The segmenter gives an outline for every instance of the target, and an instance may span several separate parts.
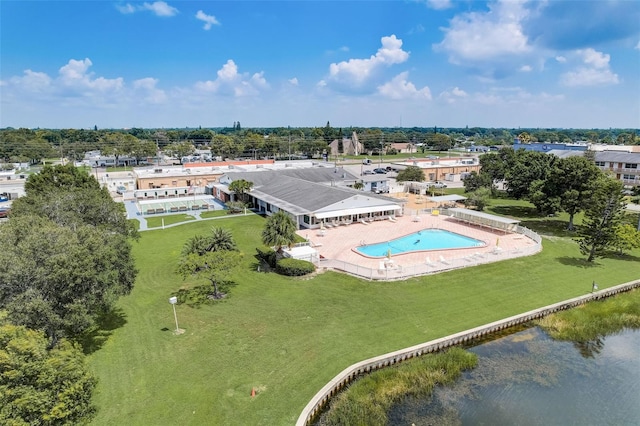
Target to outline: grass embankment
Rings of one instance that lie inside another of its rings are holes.
[[[585,305],[549,316],[537,321],[538,325],[542,327],[549,335],[555,339],[582,343],[602,338],[608,335],[617,333],[627,328],[636,329],[640,328],[640,292],[636,289],[627,293],[618,295],[604,300],[589,303]]]
[[[473,368],[477,363],[477,355],[460,348],[452,348],[444,352],[428,355],[407,361],[395,366],[382,369],[367,375],[350,385],[347,391],[341,393],[332,401],[330,409],[320,423],[328,425],[350,425],[365,424],[369,426],[386,425],[388,421],[387,413],[394,404],[409,396],[427,396],[431,394],[435,386],[454,382],[460,375],[462,371]]]
[[[255,214],[219,220],[215,225],[228,227],[245,255],[244,264],[232,278],[236,285],[226,300],[197,308],[177,305],[179,326],[187,331],[177,337],[170,332],[176,327],[168,297],[182,286],[205,284],[191,280],[182,281],[175,272],[180,252],[185,241],[193,235],[211,232],[211,221],[197,221],[163,230],[143,232],[139,241],[134,243],[134,254],[140,272],[131,295],[120,299],[120,314],[110,319],[111,334],[91,356],[90,365],[100,379],[94,401],[100,410],[93,424],[162,425],[291,425],[312,396],[342,369],[361,360],[437,338],[587,293],[594,279],[601,289],[638,278],[639,250],[628,256],[601,259],[587,265],[574,242],[566,238],[545,238],[541,254],[398,282],[369,282],[339,273],[326,272],[306,281],[257,271],[258,261],[253,257],[265,220]],[[252,387],[258,391],[255,399],[250,396]]]

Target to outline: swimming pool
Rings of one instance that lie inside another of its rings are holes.
[[[468,248],[485,246],[485,243],[479,240],[441,229],[426,229],[389,241],[375,244],[359,246],[355,250],[361,254],[371,257],[385,257],[390,251],[391,255],[417,251],[441,250],[445,249]]]

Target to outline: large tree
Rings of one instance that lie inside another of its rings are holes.
[[[622,220],[624,212],[624,206],[622,188],[622,183],[614,178],[608,177],[603,177],[599,181],[591,198],[590,206],[585,212],[585,217],[583,221],[583,225],[580,229],[578,241],[581,253],[587,256],[587,261],[591,262],[597,257],[603,257],[609,249],[616,247],[617,230]]]
[[[25,191],[27,195],[31,195],[35,193],[47,193],[55,190],[66,189],[64,190],[91,189],[96,190],[100,188],[98,181],[84,170],[76,167],[72,164],[66,164],[68,165],[44,166],[39,173],[31,174],[25,183]]]
[[[112,155],[115,159],[115,165],[118,166],[118,161],[121,156],[126,156],[130,155],[135,151],[136,147],[139,143],[139,140],[134,136],[132,134],[120,132],[110,132],[105,134],[102,141],[101,152],[104,155]]]
[[[482,188],[486,188],[493,192],[494,187],[493,180],[489,174],[480,172],[473,171],[463,179],[464,189],[465,187],[465,192],[472,192],[478,189]]]
[[[239,266],[243,257],[242,253],[237,251],[219,250],[221,251],[208,251],[201,255],[197,253],[192,253],[182,257],[177,270],[183,278],[194,276],[208,280],[212,287],[211,297],[214,299],[222,299],[225,295],[225,285],[233,270]]]
[[[107,230],[85,225],[78,226],[74,229],[60,226],[46,218],[35,216],[18,216],[0,227],[0,240],[4,244],[0,254],[0,309],[4,309],[13,323],[44,331],[49,339],[51,347],[55,346],[61,337],[77,337],[94,325],[100,315],[112,309],[118,297],[131,291],[136,275],[136,271],[131,253],[131,247],[125,236]]]
[[[101,188],[95,178],[86,172],[71,165],[46,166],[40,173],[30,175],[25,184],[26,196],[18,199],[12,204],[12,217],[36,215],[45,217],[60,225],[72,228],[87,225],[117,233],[126,236],[137,237],[138,233],[134,225],[127,220],[124,205],[113,200],[106,188]]]
[[[184,278],[191,276],[196,276],[207,279],[213,287],[212,298],[217,299],[224,297],[224,289],[220,287],[226,283],[225,279],[241,262],[243,255],[237,250],[237,246],[229,230],[221,227],[212,227],[210,235],[196,235],[187,240],[182,250],[182,256],[177,271]]]
[[[74,425],[87,424],[96,411],[91,402],[91,397],[97,381],[89,372],[85,365],[83,352],[69,341],[64,340],[54,349],[49,349],[47,340],[42,332],[31,330],[21,326],[7,324],[0,326],[0,425]]]
[[[506,184],[506,191],[512,197],[518,199],[526,198],[529,194],[529,190],[533,182],[540,180],[546,180],[553,164],[557,157],[543,153],[533,151],[517,150],[511,161],[507,161],[505,174]]]
[[[574,230],[573,220],[576,214],[588,207],[591,203],[591,198],[594,191],[594,187],[602,176],[602,172],[590,161],[583,155],[558,159],[554,162],[548,177],[544,180],[539,180],[531,185],[529,197],[531,202],[543,213],[554,213],[559,210],[564,211],[569,214],[568,230]]]
[[[296,225],[292,218],[284,210],[280,210],[268,218],[262,233],[262,240],[265,245],[276,247],[276,252],[281,252],[282,247],[291,245],[296,240]]]
[[[397,182],[423,182],[425,179],[424,171],[420,167],[416,166],[407,166],[405,169],[398,172],[396,179]]]

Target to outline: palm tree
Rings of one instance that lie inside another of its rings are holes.
[[[232,235],[228,229],[213,227],[209,236],[200,235],[196,235],[187,240],[182,250],[183,257],[187,257],[191,254],[202,256],[209,252],[222,251],[236,251],[237,247]]]
[[[229,189],[235,192],[238,196],[242,202],[246,203],[246,194],[252,190],[253,186],[253,182],[247,181],[243,179],[239,179],[234,181],[229,184]]]
[[[191,254],[196,254],[200,256],[204,255],[207,252],[210,245],[210,240],[208,237],[201,235],[195,235],[187,240],[183,247],[182,251],[182,255],[185,257]]]
[[[276,252],[281,252],[283,246],[289,246],[295,241],[296,235],[296,226],[292,218],[284,211],[281,210],[270,216],[267,221],[264,229],[262,233],[262,240],[265,245],[276,247]]]
[[[210,244],[209,247],[209,251],[233,251],[237,250],[236,244],[230,231],[227,229],[219,227],[213,227],[211,230],[211,234],[209,240]]]

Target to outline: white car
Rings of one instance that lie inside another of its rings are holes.
[[[446,188],[447,186],[447,185],[441,182],[436,182],[432,184],[431,183],[430,187],[439,188]]]

